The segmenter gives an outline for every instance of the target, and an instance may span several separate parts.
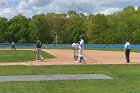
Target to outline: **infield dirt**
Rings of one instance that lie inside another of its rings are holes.
[[[43,51],[44,51],[57,57],[53,59],[47,59],[42,62],[41,61],[35,62],[36,61],[21,62],[15,63],[17,62],[6,63],[2,62],[1,64],[0,62],[0,66],[11,65],[26,65],[30,66],[35,65],[65,65],[72,64],[70,65],[76,64],[74,65],[83,64],[78,62],[74,62],[73,55],[73,50],[57,49],[48,49],[50,50],[43,49]],[[126,64],[125,59],[125,57],[124,52],[116,51],[108,51],[92,50],[84,50],[84,56],[86,61],[85,64]],[[140,62],[140,53],[137,53],[131,52],[130,56],[131,62],[130,64],[139,64]]]

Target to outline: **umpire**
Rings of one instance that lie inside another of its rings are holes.
[[[130,58],[129,57],[130,53],[131,45],[128,41],[125,41],[124,50],[124,51],[126,58],[126,63],[130,63]]]

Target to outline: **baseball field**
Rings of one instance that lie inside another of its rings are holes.
[[[4,59],[0,58],[0,76],[8,76],[29,75],[44,75],[65,74],[104,74],[109,76],[113,78],[108,80],[103,79],[83,80],[52,80],[30,81],[24,81],[0,82],[0,93],[54,93],[139,93],[140,89],[139,90],[140,84],[140,71],[139,66],[140,60],[139,49],[133,49],[130,56],[131,62],[130,64],[126,64],[125,61],[125,57],[122,49],[103,49],[85,50],[84,53],[85,58],[86,62],[85,64],[78,63],[73,61],[73,50],[67,49],[48,49],[50,50],[43,49],[43,57],[46,59],[42,62],[39,61],[37,62],[34,61],[35,57],[35,55],[32,50],[26,50],[21,49],[17,50],[0,50],[1,56],[8,57]],[[9,56],[10,55],[14,56],[12,58],[14,58],[15,56],[11,54],[15,54],[17,58],[19,55],[22,60],[14,59],[13,61],[9,61],[7,60],[12,60]],[[32,58],[30,59],[25,60],[27,56],[27,58]]]

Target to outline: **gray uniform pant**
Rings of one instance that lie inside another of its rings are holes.
[[[77,61],[78,59],[78,49],[74,49],[74,61]]]
[[[38,56],[40,56],[40,59],[43,59],[41,51],[41,48],[36,48],[36,60],[38,60]]]

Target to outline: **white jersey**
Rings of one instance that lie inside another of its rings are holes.
[[[13,43],[12,41],[12,45],[15,45],[14,41]]]
[[[124,44],[124,49],[130,49],[131,48],[131,44],[128,42],[126,42],[125,46]]]
[[[85,40],[81,39],[79,48],[82,49],[84,49],[84,41]]]
[[[79,44],[77,43],[73,43],[72,45],[72,49],[73,48],[76,50],[80,49],[79,48]]]

